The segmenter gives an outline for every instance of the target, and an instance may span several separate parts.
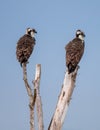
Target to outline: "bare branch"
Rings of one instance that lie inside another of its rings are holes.
[[[32,95],[32,90],[28,82],[27,75],[26,63],[23,63],[22,68],[23,66],[23,78],[25,85],[29,98],[29,102],[30,114],[30,130],[35,130],[34,117],[34,104],[36,103],[33,104],[34,101],[35,103],[34,99],[34,95]]]
[[[40,93],[40,86],[39,88],[40,84],[41,70],[41,66],[42,65],[38,64],[36,66],[36,71],[34,83],[34,88],[36,91],[36,107],[37,111],[38,125],[38,129],[40,130],[44,130],[43,116],[42,105],[42,103]]]
[[[56,108],[54,115],[49,126],[48,130],[61,130],[65,117],[65,116],[67,112],[68,108],[71,98],[75,85],[75,81],[78,69],[78,66],[75,71],[72,73],[70,74],[69,75],[67,71],[65,74],[64,81],[63,83],[61,92],[59,98]]]
[[[23,63],[22,68],[23,66],[23,78],[27,92],[29,97],[32,97],[32,91],[30,86],[28,82],[27,75],[26,63]]]

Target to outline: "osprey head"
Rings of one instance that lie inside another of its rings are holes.
[[[36,33],[38,32],[34,29],[28,28],[26,30],[26,34],[32,36],[30,37],[34,37],[35,33]]]
[[[82,30],[77,30],[76,33],[76,37],[82,40],[84,40],[85,35],[84,32],[80,31]]]

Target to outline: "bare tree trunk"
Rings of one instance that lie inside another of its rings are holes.
[[[77,73],[78,67],[77,67],[75,71],[73,73],[69,74],[68,73],[68,72],[65,73],[65,77],[63,83],[61,92],[59,98],[56,108],[55,112],[49,126],[48,130],[61,130],[65,117],[65,116],[67,112],[68,108],[71,98],[75,85],[75,81]]]

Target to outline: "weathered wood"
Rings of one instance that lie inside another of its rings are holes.
[[[36,91],[36,108],[37,112],[38,126],[38,130],[44,130],[43,116],[42,105],[42,103],[40,93],[40,86],[39,88],[40,84],[41,70],[41,66],[42,65],[38,64],[36,66],[36,71],[34,83],[34,88]]]
[[[65,75],[61,91],[58,101],[55,112],[53,116],[50,124],[48,130],[61,130],[63,124],[68,108],[71,98],[75,85],[75,81],[77,73],[78,67],[77,67],[75,71],[73,73],[69,74],[68,73],[67,71],[65,74]]]
[[[29,97],[29,101],[30,115],[30,130],[35,130],[34,117],[34,108],[35,102],[34,97],[36,97],[32,94],[32,90],[28,82],[27,75],[27,70],[26,65],[24,62],[22,66],[23,70],[23,78],[27,92],[27,93]]]

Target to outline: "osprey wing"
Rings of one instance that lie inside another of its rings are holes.
[[[76,38],[74,39],[67,44],[65,48],[66,50],[66,65],[68,68],[69,73],[73,72],[80,61],[84,51],[84,42],[78,38]]]
[[[16,51],[16,56],[18,60],[21,64],[22,66],[22,63],[27,62],[29,58],[32,53],[35,43],[35,39],[34,39],[28,35],[25,34],[24,36],[20,38],[17,44]]]

